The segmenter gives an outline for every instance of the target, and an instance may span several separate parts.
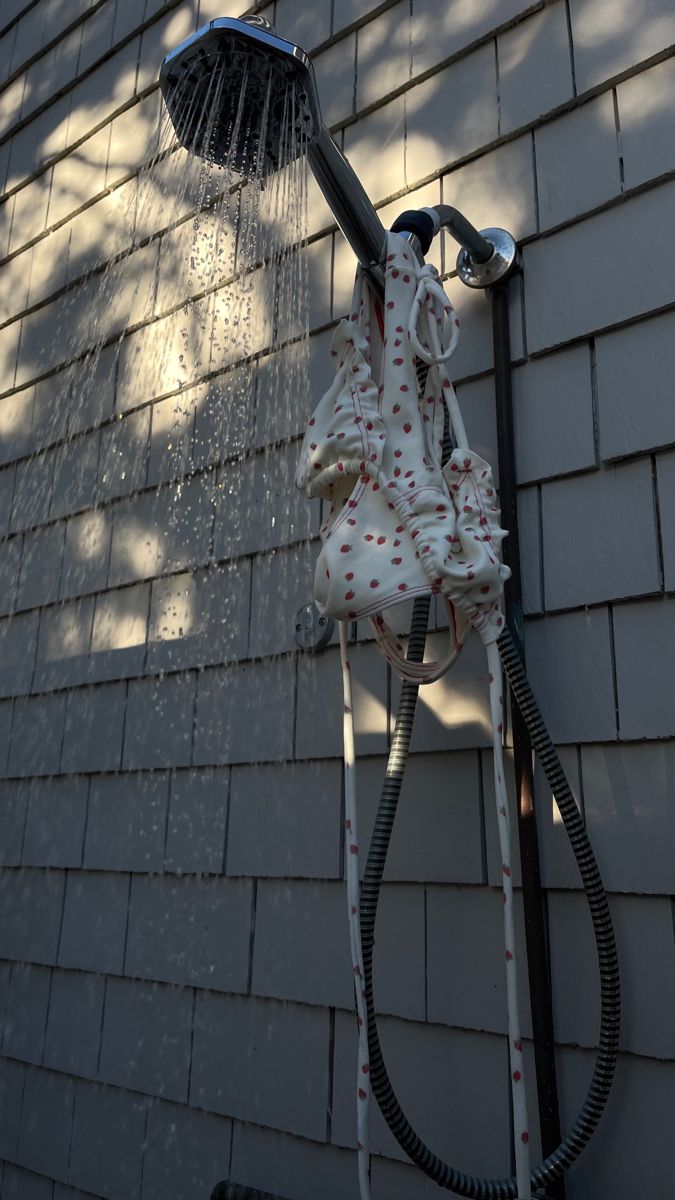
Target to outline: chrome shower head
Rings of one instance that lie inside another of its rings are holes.
[[[299,155],[323,128],[312,62],[300,47],[277,36],[272,26],[260,16],[242,19],[219,18],[211,21],[166,56],[160,69],[160,86],[179,141],[191,152],[220,164],[229,163],[237,172],[247,176],[269,174]]]
[[[263,17],[241,19],[221,18],[211,21],[165,57],[160,70],[160,86],[178,139],[189,151],[220,164],[228,164],[245,177],[263,177],[305,152],[314,176],[352,249],[378,289],[383,288],[382,262],[386,233],[360,181],[322,122],[313,68],[308,55],[294,43],[281,39]]]

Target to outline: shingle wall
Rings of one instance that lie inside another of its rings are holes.
[[[161,211],[136,213],[141,246],[127,259],[103,328],[92,333],[93,271],[129,246],[124,224],[140,166],[156,145],[160,109],[156,78],[162,56],[200,23],[241,10],[229,1],[0,0],[0,1160],[5,1200],[197,1200],[225,1177],[297,1200],[356,1198],[352,1085],[355,1044],[343,878],[340,683],[336,644],[314,660],[295,651],[292,614],[309,596],[320,513],[299,496],[286,503],[306,415],[326,383],[329,331],[348,304],[354,262],[316,189],[310,188],[310,396],[280,410],[265,323],[242,402],[221,413],[212,377],[223,365],[207,338],[179,370],[181,303],[175,268],[188,247],[191,223],[163,232]],[[584,814],[608,888],[621,956],[624,994],[621,1058],[612,1098],[596,1137],[568,1178],[569,1199],[671,1197],[670,1129],[675,1093],[675,749],[675,449],[675,135],[675,16],[668,0],[616,5],[616,0],[397,0],[278,0],[262,9],[285,35],[312,49],[325,115],[387,223],[405,206],[455,203],[478,225],[508,227],[523,244],[523,276],[510,284],[514,393],[528,671]],[[511,1169],[497,840],[491,793],[485,663],[475,644],[453,674],[425,690],[384,888],[375,966],[383,1046],[405,1109],[436,1150],[472,1173],[503,1175]],[[568,1128],[590,1075],[598,1012],[596,965],[577,871],[542,777],[536,777],[563,1123]],[[496,459],[489,302],[454,279],[454,248],[446,239],[433,250],[464,320],[453,372],[473,446]],[[353,655],[362,821],[369,832],[398,692],[363,629]],[[378,1115],[373,1116],[373,1200],[423,1200],[439,1191],[410,1168]],[[69,361],[100,336],[106,343],[85,388],[69,393]],[[178,391],[184,384],[182,488],[168,443]]]

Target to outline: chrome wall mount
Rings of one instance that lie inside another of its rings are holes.
[[[315,604],[310,602],[299,609],[295,616],[294,628],[295,632],[295,640],[300,648],[311,653],[315,653],[325,648],[332,637],[335,626],[334,619],[320,613]]]
[[[479,232],[481,237],[487,241],[493,250],[490,257],[483,261],[474,258],[466,248],[461,249],[457,259],[457,274],[463,283],[472,289],[482,289],[503,281],[520,268],[518,246],[511,234],[500,228],[487,228]]]

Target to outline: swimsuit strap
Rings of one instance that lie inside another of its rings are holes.
[[[370,1200],[370,1160],[368,1123],[370,1103],[369,1060],[367,1020],[360,922],[359,852],[356,793],[354,728],[350,663],[348,655],[348,622],[339,621],[339,634],[344,698],[343,723],[345,811],[345,850],[349,928],[357,1013],[358,1037],[358,1056],[356,1089],[357,1111],[358,1167],[360,1200]]]
[[[459,321],[455,310],[439,281],[435,268],[428,264],[417,268],[418,284],[411,307],[408,322],[408,334],[411,346],[417,357],[431,366],[436,372],[447,405],[456,444],[460,448],[468,447],[467,435],[457,398],[450,382],[437,369],[446,364],[455,352],[459,336]],[[427,344],[423,344],[420,338],[420,325],[426,328]]]
[[[379,649],[399,677],[405,680],[420,684],[430,684],[441,678],[456,661],[463,647],[465,638],[470,626],[469,622],[458,623],[455,608],[447,596],[443,596],[448,612],[451,647],[446,656],[439,661],[418,663],[412,662],[406,658],[404,647],[385,621],[381,613],[374,614],[370,621]]]
[[[509,1056],[513,1113],[513,1132],[518,1200],[530,1200],[531,1194],[529,1136],[522,1040],[520,1025],[516,955],[510,827],[502,750],[504,707],[501,663],[496,643],[492,641],[486,646],[488,667],[493,746],[493,768],[497,823],[502,869],[502,892],[504,915],[504,938]]]
[[[428,264],[418,269],[418,285],[411,307],[408,324],[410,342],[417,357],[430,364],[436,365],[447,362],[454,353],[458,342],[459,326],[455,311],[439,281],[435,268]],[[432,320],[442,327],[449,323],[450,329],[449,338],[443,337],[444,346],[437,334],[437,344],[430,347],[422,345],[418,332],[420,314],[424,305],[429,307],[429,325]]]

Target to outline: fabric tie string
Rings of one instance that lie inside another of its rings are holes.
[[[370,1200],[369,1114],[371,1093],[369,1076],[367,1020],[360,924],[360,891],[358,829],[355,774],[355,750],[351,674],[348,646],[348,623],[339,621],[339,636],[344,698],[343,725],[345,811],[345,853],[350,942],[356,1001],[358,1032],[357,1079],[357,1117],[358,1173],[361,1200]]]

